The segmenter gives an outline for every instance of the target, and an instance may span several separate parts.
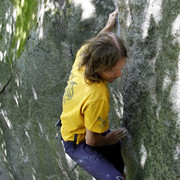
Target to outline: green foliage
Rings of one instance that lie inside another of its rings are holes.
[[[36,23],[37,19],[36,12],[37,12],[38,2],[37,0],[30,0],[32,1],[24,0],[15,0],[13,1],[16,11],[17,15],[16,18],[16,22],[15,27],[16,27],[13,41],[12,45],[12,49],[16,48],[16,54],[18,58],[19,58],[24,49],[25,44],[27,39],[30,28]]]

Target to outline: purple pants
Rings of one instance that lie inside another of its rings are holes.
[[[123,180],[122,174],[124,169],[124,163],[121,155],[120,146],[120,142],[114,145],[109,146],[97,147],[93,147],[86,144],[85,142],[81,143],[75,147],[73,147],[74,142],[70,141],[67,142],[63,141],[65,150],[68,155],[78,164],[87,172],[97,180]]]

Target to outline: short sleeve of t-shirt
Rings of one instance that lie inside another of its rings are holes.
[[[109,108],[109,102],[106,100],[97,100],[99,101],[95,101],[89,102],[84,111],[84,115],[85,127],[89,130],[98,133],[102,133],[108,130],[109,126],[109,120],[108,116]]]

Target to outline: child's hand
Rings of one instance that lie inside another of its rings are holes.
[[[109,18],[107,23],[106,26],[107,30],[110,31],[114,28],[116,22],[116,18],[118,14],[118,10],[114,11],[113,13],[109,14]]]

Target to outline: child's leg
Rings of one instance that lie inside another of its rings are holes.
[[[116,144],[102,147],[98,147],[96,148],[102,155],[103,153],[103,157],[104,155],[106,159],[107,157],[107,161],[108,160],[113,163],[114,166],[122,173],[124,173],[124,163],[121,153],[121,142],[119,142]],[[112,131],[110,129],[104,133],[101,134],[104,136],[110,132]]]
[[[96,148],[99,153],[100,153],[109,161],[122,173],[124,172],[124,163],[121,153],[121,144],[120,142],[118,143],[113,145],[102,147]]]
[[[98,180],[123,180],[123,179],[122,175],[118,169],[116,169],[114,165],[109,161],[100,153],[96,150],[96,148],[89,146],[85,143],[81,143],[75,148],[73,148],[73,142],[64,142],[64,146],[67,154],[76,162],[86,171]]]

